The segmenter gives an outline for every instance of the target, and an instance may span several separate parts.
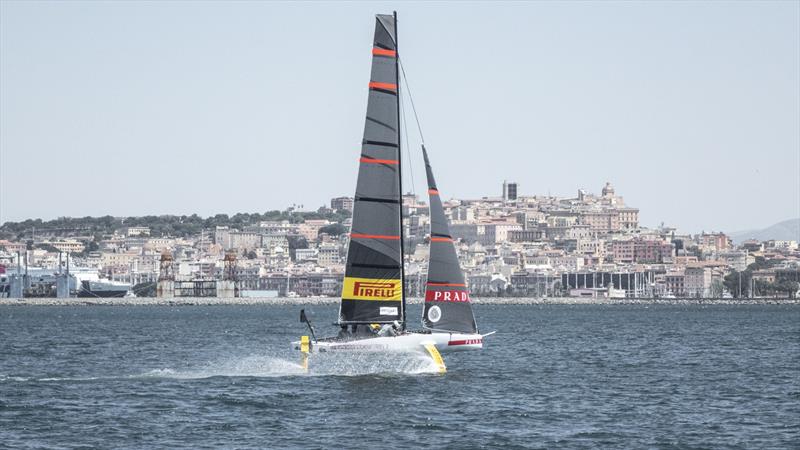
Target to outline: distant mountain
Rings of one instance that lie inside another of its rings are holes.
[[[795,219],[790,219],[760,230],[752,230],[728,233],[735,244],[739,244],[744,241],[750,239],[756,239],[761,241],[772,240],[793,240],[800,241],[800,218]]]

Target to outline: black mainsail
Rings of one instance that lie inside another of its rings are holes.
[[[339,324],[389,323],[397,320],[405,324],[403,281],[403,263],[401,203],[402,199],[400,147],[398,67],[396,29],[396,15],[377,15],[372,52],[372,64],[366,120],[359,164],[359,172],[354,202],[353,218],[340,307]]]
[[[477,333],[477,328],[470,302],[468,289],[465,282],[465,278],[460,266],[453,241],[426,150],[423,144],[422,148],[426,170],[430,207],[431,229],[429,263],[423,317],[423,323],[426,329],[466,333]]]

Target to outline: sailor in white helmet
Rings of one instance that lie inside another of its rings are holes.
[[[400,333],[401,327],[399,322],[395,320],[392,324],[384,324],[378,333],[379,336],[396,336]]]

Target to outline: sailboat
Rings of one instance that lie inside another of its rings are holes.
[[[303,364],[307,367],[309,354],[316,352],[353,351],[426,351],[443,373],[446,369],[439,351],[482,349],[484,335],[479,334],[474,316],[464,275],[461,269],[426,149],[422,146],[427,178],[431,220],[430,256],[421,331],[408,331],[406,303],[402,215],[402,160],[401,156],[399,70],[396,18],[395,13],[391,15],[377,15],[372,52],[372,66],[365,126],[362,144],[349,245],[338,319],[339,333],[334,337],[317,339],[305,312],[301,310],[301,321],[308,325],[310,336],[303,336],[294,345],[303,355]]]

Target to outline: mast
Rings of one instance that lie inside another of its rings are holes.
[[[402,167],[402,135],[400,132],[402,118],[400,112],[400,104],[401,100],[400,93],[399,47],[397,19],[397,12],[393,11],[395,43],[395,50],[396,54],[395,61],[395,77],[397,89],[397,106],[398,160],[399,189],[400,197],[400,215],[399,219],[400,253],[401,294],[402,298],[401,307],[401,322],[402,330],[406,330],[406,294],[405,285],[406,281],[405,276],[404,242],[403,217],[403,206]]]

